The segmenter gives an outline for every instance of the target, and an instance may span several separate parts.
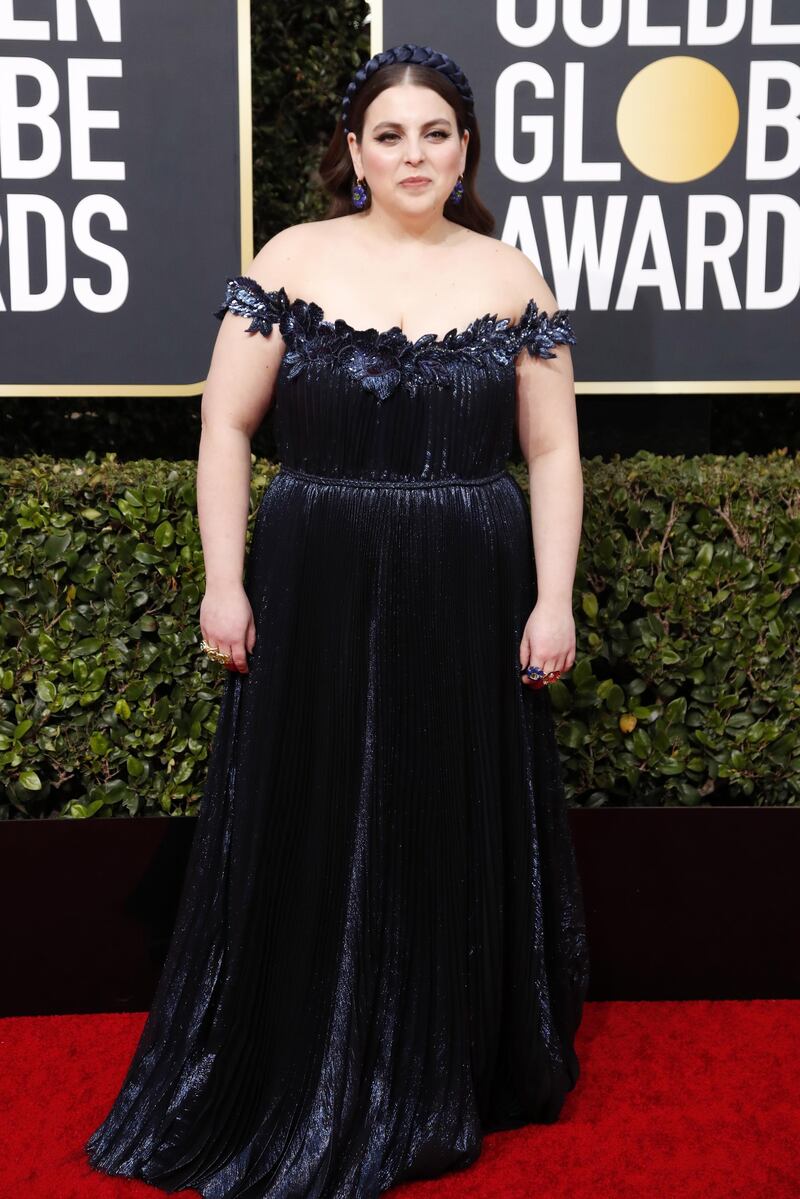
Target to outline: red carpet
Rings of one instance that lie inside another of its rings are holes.
[[[800,1195],[800,1001],[755,1001],[627,1002],[588,1002],[576,1042],[583,1073],[557,1124],[487,1135],[480,1160],[469,1168],[442,1179],[395,1188],[392,1196],[427,1199],[659,1199],[795,1199]],[[104,1199],[165,1194],[144,1184],[99,1175],[88,1166],[82,1150],[83,1140],[102,1119],[120,1083],[145,1015],[102,1015],[6,1018],[0,1021],[0,1110],[4,1112],[0,1165],[1,1199]]]

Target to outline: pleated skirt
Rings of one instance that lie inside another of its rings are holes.
[[[555,1121],[580,1072],[574,1042],[589,980],[582,893],[568,826],[550,696],[520,683],[519,644],[536,595],[530,519],[522,490],[506,471],[470,481],[387,483],[328,479],[284,467],[264,493],[254,524],[245,579],[258,634],[247,675],[231,674],[225,683],[199,815],[169,951],[143,1032],[114,1105],[86,1144],[92,1166],[107,1173],[143,1179],[167,1192],[191,1186],[208,1199],[372,1199],[399,1182],[466,1167],[478,1157],[485,1131]]]

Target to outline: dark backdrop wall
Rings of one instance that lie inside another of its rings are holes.
[[[314,171],[339,110],[340,98],[354,70],[371,53],[367,5],[360,0],[341,0],[335,5],[287,5],[268,0],[252,0],[254,223],[256,248],[284,226],[320,217],[326,202],[313,183]],[[764,453],[775,448],[800,449],[800,399],[797,395],[673,396],[666,405],[651,397],[578,396],[582,451],[586,457],[632,454],[640,447],[662,453]],[[123,398],[3,398],[0,402],[0,454],[9,457],[34,452],[65,456],[115,451],[119,458],[194,458],[198,446],[200,397],[171,397]],[[254,452],[271,457],[273,442],[269,416],[254,439]]]

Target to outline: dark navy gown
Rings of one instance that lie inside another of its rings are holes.
[[[554,343],[576,343],[566,310],[547,315],[531,300],[518,323],[486,314],[463,330],[411,340],[398,328],[357,330],[342,320],[328,321],[319,306],[241,276],[229,279],[219,316],[241,322],[242,335],[281,336],[285,344],[273,404],[280,470],[265,491],[254,520],[244,579],[257,633],[248,675],[232,672],[225,681],[203,797],[167,959],[138,1044],[113,1107],[85,1144],[93,1168],[172,1191],[190,1187],[211,1199],[373,1199],[401,1181],[436,1176],[476,1161],[484,1132],[555,1120],[580,1071],[574,1047],[589,976],[582,894],[568,824],[550,695],[520,682],[519,644],[536,596],[530,513],[522,490],[506,469],[513,448],[516,355],[551,356]]]

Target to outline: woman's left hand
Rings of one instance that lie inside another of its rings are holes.
[[[576,644],[575,623],[571,604],[553,605],[540,600],[535,605],[526,623],[520,645],[520,666],[523,670],[530,665],[541,667],[545,672],[558,671],[562,675],[571,668],[575,660]],[[523,684],[532,685],[536,680],[525,674],[521,674]]]

